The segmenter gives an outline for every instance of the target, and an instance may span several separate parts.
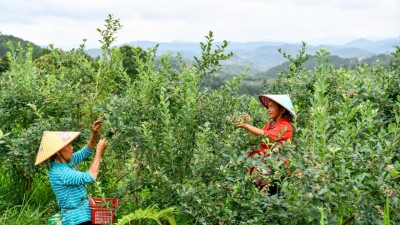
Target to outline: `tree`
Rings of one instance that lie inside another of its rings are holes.
[[[138,72],[137,68],[138,64],[137,59],[138,58],[143,60],[146,56],[147,53],[139,47],[124,45],[120,47],[119,46],[119,51],[121,51],[122,55],[122,62],[127,74],[134,80],[137,76]]]
[[[0,74],[9,69],[9,64],[7,59],[4,55],[4,57],[0,57]]]

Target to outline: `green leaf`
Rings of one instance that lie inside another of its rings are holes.
[[[395,133],[397,131],[398,127],[398,125],[394,123],[390,123],[388,126],[388,131],[391,133]]]

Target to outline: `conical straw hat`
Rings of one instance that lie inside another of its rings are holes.
[[[285,94],[286,95],[261,95],[260,94],[259,99],[264,106],[268,109],[268,101],[271,100],[277,103],[283,107],[290,112],[292,116],[295,116],[294,108],[290,98],[289,95]]]
[[[35,166],[45,161],[62,149],[69,144],[80,135],[80,132],[76,132],[56,131],[44,131],[43,134],[40,146],[38,152],[35,164]]]

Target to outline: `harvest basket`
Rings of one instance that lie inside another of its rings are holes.
[[[99,224],[97,225],[106,224],[113,224],[114,222],[114,218],[116,210],[116,208],[118,205],[118,199],[110,198],[91,198],[90,201],[90,206],[92,213],[91,217],[92,219],[92,224]]]

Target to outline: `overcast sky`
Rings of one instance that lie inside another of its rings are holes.
[[[144,40],[160,42],[181,41],[204,41],[204,37],[210,30],[214,32],[215,39],[236,42],[259,41],[281,41],[294,43],[304,41],[313,44],[327,43],[338,44],[344,43],[352,39],[365,38],[376,40],[387,38],[400,38],[400,0],[0,0],[0,32],[16,36],[40,45],[47,45],[51,43],[58,47],[66,49],[77,48],[85,37],[87,41],[87,48],[99,47],[100,34],[95,30],[103,27],[108,14],[112,14],[124,27],[119,31],[117,45],[133,41]]]

